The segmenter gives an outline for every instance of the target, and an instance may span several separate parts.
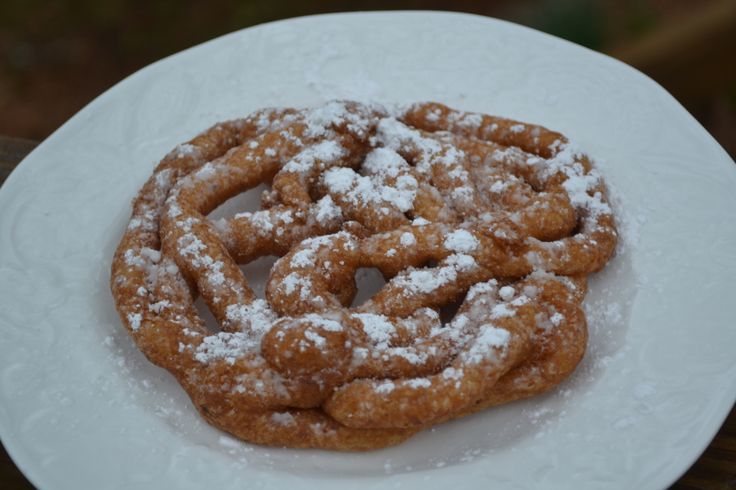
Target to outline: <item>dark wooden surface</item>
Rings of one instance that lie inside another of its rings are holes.
[[[0,186],[3,183],[12,170],[31,150],[37,146],[37,142],[19,138],[11,138],[0,135]]]
[[[718,433],[705,452],[689,470],[671,488],[678,490],[704,489],[713,490],[736,490],[736,409],[733,409]],[[0,186],[19,161],[36,146],[36,142],[20,139],[0,136]],[[4,449],[0,447],[0,488],[11,490],[19,490],[32,489],[33,487],[23,476],[10,459]]]

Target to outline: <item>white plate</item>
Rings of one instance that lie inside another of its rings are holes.
[[[538,32],[492,19],[460,14],[403,12],[316,16],[269,24],[234,33],[163,60],[131,76],[94,101],[37,148],[9,178],[0,193],[0,434],[10,454],[30,479],[42,489],[113,488],[321,488],[467,488],[508,487],[659,488],[675,480],[700,455],[730,409],[736,394],[736,305],[733,279],[736,275],[736,167],[720,147],[673,98],[648,78],[617,61]],[[592,331],[589,353],[579,371],[554,393],[473,416],[420,435],[398,448],[364,454],[268,449],[240,443],[201,422],[173,378],[144,360],[119,325],[108,290],[110,258],[129,214],[129,201],[157,162],[170,148],[217,121],[271,105],[304,106],[339,97],[393,101],[438,100],[450,105],[537,122],[566,133],[599,162],[616,198],[624,239],[616,259],[594,281],[587,303]]]

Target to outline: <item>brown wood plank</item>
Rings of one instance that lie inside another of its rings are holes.
[[[677,16],[667,21],[643,38],[612,48],[608,54],[637,68],[662,84],[679,100],[687,106],[708,99],[731,86],[736,78],[736,63],[729,61],[736,59],[736,0],[721,0],[702,4],[694,1],[692,11],[683,18]]]
[[[38,143],[34,141],[25,139],[8,137],[0,135],[0,186],[16,165],[32,150],[36,147]]]

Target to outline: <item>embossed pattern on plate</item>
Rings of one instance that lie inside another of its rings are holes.
[[[516,488],[661,488],[675,480],[702,451],[730,409],[736,395],[736,340],[734,291],[736,236],[736,167],[714,140],[660,87],[636,71],[609,58],[546,35],[497,20],[461,14],[404,12],[317,16],[267,24],[228,35],[156,63],[120,83],[80,112],[33,152],[0,189],[0,434],[10,454],[34,483],[44,489],[105,488],[241,488],[245,484],[267,488],[381,488],[387,485],[417,488],[512,486]],[[107,287],[111,256],[129,213],[128,202],[166,151],[219,120],[241,116],[266,105],[306,106],[341,97],[395,102],[437,100],[462,109],[482,111],[546,125],[567,134],[599,162],[616,201],[624,240],[616,258],[593,282],[586,306],[592,327],[589,353],[575,376],[551,394],[482,413],[423,433],[400,447],[361,455],[262,448],[240,443],[203,423],[171,376],[146,362],[119,325]]]

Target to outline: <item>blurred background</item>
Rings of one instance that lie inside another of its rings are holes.
[[[309,3],[296,0],[269,1],[239,0],[176,1],[172,0],[0,0],[0,135],[43,140],[75,112],[125,76],[158,59],[217,36],[260,23],[307,14],[354,10],[421,9],[458,10],[497,17],[530,26],[613,56],[643,71],[664,86],[703,124],[732,156],[736,156],[736,0],[518,0],[452,1],[315,0]]]
[[[428,1],[342,0],[276,0],[266,1],[244,0],[0,0],[0,144],[3,136],[39,141],[45,138],[82,107],[124,77],[154,61],[217,36],[260,23],[302,15],[341,11],[405,9],[456,10],[501,18],[538,29],[610,55],[636,67],[664,86],[696,117],[732,156],[736,159],[736,0],[432,0]],[[726,447],[712,446],[698,465],[692,468],[673,488],[736,488],[731,452]],[[31,489],[31,485],[21,476],[0,446],[0,488]],[[730,431],[723,444],[734,448],[734,424],[728,421],[726,429]],[[30,141],[19,146],[26,152],[33,146]]]

